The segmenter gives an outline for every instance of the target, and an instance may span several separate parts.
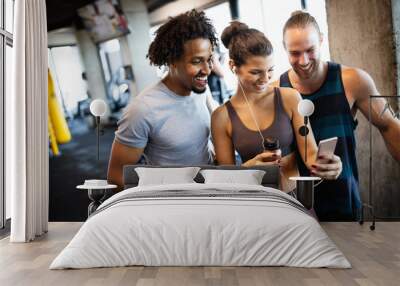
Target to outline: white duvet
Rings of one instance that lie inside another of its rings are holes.
[[[189,184],[137,187],[129,189],[115,195],[103,203],[95,214],[86,221],[72,240],[51,264],[49,269],[105,267],[136,265],[157,266],[279,266],[351,268],[350,264],[341,252],[330,239],[315,219],[307,213],[295,199],[275,189],[260,186],[231,184],[194,184]],[[163,197],[153,197],[157,192],[162,195],[176,190],[175,195]],[[202,196],[190,196],[191,192]],[[226,197],[217,195],[226,193]]]

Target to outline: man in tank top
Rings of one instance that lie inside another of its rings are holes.
[[[369,95],[378,94],[375,84],[370,75],[361,69],[343,66],[335,63],[322,61],[320,57],[320,47],[323,39],[317,23],[311,15],[305,12],[298,11],[293,14],[286,23],[283,30],[283,41],[292,69],[282,75],[276,85],[295,88],[305,98],[312,100],[316,108],[310,120],[317,144],[321,140],[337,136],[338,140],[335,152],[342,160],[343,170],[338,179],[334,181],[325,181],[315,189],[315,211],[320,220],[353,220],[358,218],[362,204],[360,199],[358,174],[355,149],[356,145],[354,131],[356,124],[355,116],[358,109],[368,118]],[[390,153],[399,162],[400,160],[400,121],[393,117],[389,111],[383,112],[385,105],[384,99],[373,100],[373,110],[378,111],[372,113],[371,123],[378,128]],[[303,175],[309,174],[307,170],[300,160],[298,160],[300,171]]]

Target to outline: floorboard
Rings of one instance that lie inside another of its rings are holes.
[[[81,285],[111,285],[164,286],[197,285],[201,286],[224,285],[230,286],[299,285],[311,286],[318,285],[340,285],[383,286],[400,285],[398,274],[400,270],[400,222],[378,222],[376,231],[370,231],[368,222],[361,226],[356,223],[346,222],[338,222],[322,223],[323,228],[342,251],[352,264],[353,269],[315,269],[280,267],[131,267],[107,268],[78,270],[48,270],[49,265],[56,256],[67,244],[83,223],[76,222],[54,222],[49,224],[49,232],[31,243],[9,243],[9,238],[0,239],[0,285],[7,286],[28,285],[33,286],[38,285],[64,285],[68,286]]]

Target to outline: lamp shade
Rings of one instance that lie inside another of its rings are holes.
[[[300,115],[304,117],[306,116],[308,117],[312,115],[314,111],[314,105],[312,101],[307,99],[304,99],[300,101],[298,105],[298,111]]]
[[[101,99],[96,99],[92,101],[90,105],[90,111],[92,115],[97,116],[102,116],[106,113],[107,107],[106,103]]]

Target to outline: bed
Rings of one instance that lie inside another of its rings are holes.
[[[330,239],[313,216],[295,199],[277,189],[279,170],[272,166],[251,168],[251,170],[265,171],[260,180],[261,185],[233,182],[223,183],[211,181],[204,182],[205,170],[243,170],[244,168],[232,166],[201,166],[202,174],[198,173],[193,182],[144,185],[138,185],[139,179],[138,173],[144,166],[124,166],[124,181],[126,189],[106,200],[84,224],[72,240],[52,262],[50,269],[113,267],[134,265],[155,266],[273,266],[351,268],[350,264],[343,254]],[[235,175],[233,181],[241,177]],[[166,173],[169,167],[163,167]],[[146,172],[153,167],[146,167]]]

